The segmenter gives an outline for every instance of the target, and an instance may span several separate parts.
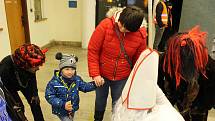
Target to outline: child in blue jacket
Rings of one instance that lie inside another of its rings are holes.
[[[60,61],[59,66],[59,70],[54,70],[54,75],[47,85],[45,95],[46,100],[52,105],[52,113],[56,115],[60,118],[61,121],[73,121],[75,112],[79,109],[79,91],[86,92],[92,91],[96,89],[96,86],[94,82],[88,82],[90,83],[84,82],[81,78],[81,77],[76,74],[76,63],[78,60],[77,56],[58,53],[56,55],[56,59]]]

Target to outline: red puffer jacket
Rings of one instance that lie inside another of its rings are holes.
[[[119,80],[126,79],[129,75],[131,71],[130,66],[127,60],[125,59],[124,55],[125,54],[120,52],[120,42],[117,36],[114,26],[115,24],[113,16],[112,18],[107,18],[100,22],[100,23],[96,28],[94,32],[91,37],[88,47],[88,64],[89,74],[92,78],[93,77],[100,75],[111,80]],[[141,53],[146,47],[146,40],[147,34],[145,28],[141,28],[136,32],[131,32],[121,33],[120,32],[122,39],[124,35],[124,46],[127,53],[129,57],[134,65],[136,61]]]

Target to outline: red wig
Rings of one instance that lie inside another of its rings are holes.
[[[47,49],[41,50],[37,45],[33,44],[25,44],[16,49],[14,53],[12,55],[14,63],[21,68],[27,69],[35,67],[40,66],[45,62],[45,54],[47,51]]]
[[[180,82],[181,78],[187,81],[189,77],[197,75],[199,72],[203,74],[206,78],[205,71],[205,67],[208,61],[208,52],[206,47],[206,43],[207,33],[205,32],[200,31],[200,26],[196,26],[189,31],[185,33],[179,33],[170,38],[168,42],[168,46],[167,50],[165,54],[163,66],[163,70],[169,74],[171,78],[175,78],[176,82],[176,87],[180,86]],[[187,70],[192,70],[189,72],[193,72],[193,74],[188,72]]]

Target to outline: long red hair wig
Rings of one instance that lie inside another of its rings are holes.
[[[207,33],[205,32],[200,31],[200,27],[198,26],[193,27],[190,31],[183,33],[178,33],[169,39],[168,44],[167,50],[165,54],[163,66],[163,70],[170,75],[171,78],[175,78],[176,82],[176,86],[177,88],[180,84],[180,80],[183,79],[187,81],[189,77],[197,75],[199,72],[201,73],[207,78],[205,74],[205,67],[208,61],[208,51],[206,47],[206,43]]]

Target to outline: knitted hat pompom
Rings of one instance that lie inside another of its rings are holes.
[[[77,63],[78,61],[78,57],[74,55],[73,55],[76,61]]]
[[[61,60],[63,56],[64,55],[60,52],[56,53],[55,57],[57,60]]]

